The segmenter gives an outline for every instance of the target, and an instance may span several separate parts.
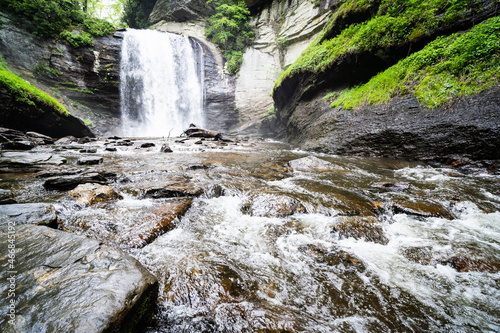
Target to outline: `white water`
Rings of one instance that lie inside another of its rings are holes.
[[[124,36],[121,64],[121,97],[122,135],[140,137],[178,135],[192,123],[202,126],[204,122],[203,105],[203,58],[200,45],[184,36],[150,30],[138,30],[128,29]]]

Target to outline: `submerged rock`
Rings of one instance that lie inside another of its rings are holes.
[[[16,200],[14,198],[12,191],[3,189],[0,189],[0,205],[17,203],[16,202]]]
[[[332,233],[337,233],[340,239],[352,237],[357,240],[359,239],[384,245],[386,245],[389,241],[385,235],[379,220],[373,217],[345,216],[337,219],[337,223],[332,227]]]
[[[306,172],[323,171],[342,170],[343,168],[339,166],[321,159],[314,156],[308,156],[306,157],[290,161],[289,166],[295,171],[304,171]]]
[[[27,224],[43,225],[54,228],[57,228],[58,223],[58,219],[56,211],[53,205],[44,203],[26,203],[24,204],[14,204],[0,205],[0,226],[7,225],[10,221],[16,225]]]
[[[16,260],[10,268],[7,254],[0,257],[0,265],[9,269],[3,269],[0,274],[0,290],[9,290],[10,278],[14,278],[16,283],[16,293],[15,298],[4,297],[0,298],[0,331],[5,332],[29,332],[35,330],[46,332],[132,332],[144,325],[154,311],[158,290],[157,279],[150,273],[134,258],[116,249],[100,244],[98,241],[41,226],[21,225],[16,227]],[[0,226],[0,243],[3,248],[7,248],[9,234],[7,226]],[[15,301],[15,316],[10,323],[7,311],[11,300]]]
[[[278,217],[280,218],[292,215],[296,213],[305,213],[306,209],[298,199],[293,198],[286,196],[278,196],[267,194],[256,197],[251,204],[249,209],[249,213],[254,216],[269,217]]]
[[[401,213],[414,216],[421,217],[438,217],[445,218],[450,220],[454,218],[453,214],[439,203],[427,201],[396,201],[390,208],[395,214]]]
[[[88,183],[84,184],[81,184],[71,191],[70,195],[75,198],[78,203],[87,205],[88,206],[101,202],[106,202],[106,201],[122,199],[123,197],[119,194],[110,186],[92,183]]]

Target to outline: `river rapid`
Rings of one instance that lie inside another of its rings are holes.
[[[500,176],[483,171],[467,174],[452,168],[433,168],[421,163],[370,158],[323,155],[299,150],[280,142],[251,140],[225,143],[191,140],[179,144],[174,138],[132,139],[128,142],[115,138],[79,144],[40,146],[25,154],[56,154],[66,159],[68,166],[117,173],[116,180],[110,184],[123,198],[89,206],[76,203],[68,191],[45,190],[44,180],[31,173],[0,173],[0,186],[12,189],[19,203],[41,202],[55,204],[61,229],[94,238],[130,253],[158,278],[160,287],[157,313],[147,332],[493,332],[500,332]],[[184,215],[174,218],[172,229],[147,240],[139,235],[151,227],[159,207],[186,197],[193,199]],[[312,155],[331,163],[327,168],[291,167],[288,162]],[[103,162],[95,166],[79,166],[76,161],[84,155],[103,157]],[[173,153],[160,152],[162,145],[169,145]],[[96,149],[96,154],[81,153],[86,149]],[[140,148],[145,143],[155,143],[146,148]],[[116,151],[104,150],[115,146]]]

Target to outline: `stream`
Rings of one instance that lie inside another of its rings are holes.
[[[19,203],[44,202],[56,206],[61,229],[90,237],[128,252],[157,277],[160,287],[157,312],[148,332],[499,332],[500,326],[500,176],[483,172],[467,174],[453,168],[433,168],[421,163],[371,158],[324,155],[303,151],[277,141],[251,140],[225,143],[191,140],[181,143],[175,138],[135,138],[127,141],[116,138],[89,142],[41,146],[22,154],[55,154],[67,160],[66,166],[117,173],[117,178],[110,184],[123,198],[88,206],[77,203],[68,191],[45,190],[44,180],[33,173],[0,173],[0,187],[11,189]],[[159,208],[189,197],[189,208],[182,217],[175,217],[171,230],[152,239],[141,236],[157,219]],[[291,167],[289,161],[314,156],[331,163],[328,168]],[[104,162],[95,166],[76,165],[83,155],[102,157]],[[173,153],[160,152],[162,145],[169,145]],[[82,149],[96,149],[96,154],[80,153]]]

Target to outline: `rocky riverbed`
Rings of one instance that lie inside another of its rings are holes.
[[[499,330],[500,268],[500,177],[495,170],[470,161],[449,161],[449,165],[431,167],[422,163],[380,159],[312,154],[275,141],[239,139],[229,142],[194,139],[165,138],[33,139],[34,134],[12,133],[0,153],[0,233],[2,266],[8,263],[8,224],[15,221],[16,247],[16,326],[9,325],[6,299],[0,305],[0,326],[2,330],[32,328],[100,331],[137,324],[147,318],[138,314],[153,313],[148,332],[180,332],[209,331],[244,332],[403,331],[436,331],[455,330],[480,331]],[[1,274],[0,289],[9,290],[5,273]],[[41,311],[43,304],[50,304],[50,311]],[[25,142],[23,148],[8,142]]]

